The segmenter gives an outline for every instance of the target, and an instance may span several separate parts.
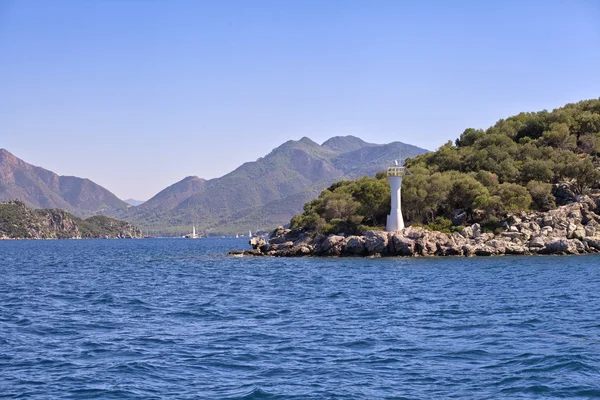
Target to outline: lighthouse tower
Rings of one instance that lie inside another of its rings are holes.
[[[405,174],[405,167],[399,166],[397,161],[395,161],[395,165],[387,169],[387,177],[390,185],[391,193],[391,211],[387,218],[386,231],[391,232],[404,229],[404,223],[401,211],[401,191],[402,179]]]

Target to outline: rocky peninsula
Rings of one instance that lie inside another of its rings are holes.
[[[94,238],[142,238],[142,232],[136,227],[126,222],[100,215],[84,219],[78,218],[63,210],[55,209],[40,209],[34,210],[27,207],[23,202],[15,200],[0,204],[0,240],[21,239],[71,239]]]
[[[300,229],[291,230],[280,227],[275,230],[267,242],[262,237],[249,240],[253,250],[232,252],[231,255],[289,257],[312,256],[402,256],[409,257],[432,256],[486,256],[552,254],[558,255],[595,253],[600,252],[600,217],[597,213],[600,209],[594,200],[587,196],[581,196],[574,202],[546,212],[521,212],[510,215],[502,222],[502,231],[494,233],[483,231],[480,225],[476,223],[451,233],[433,231],[420,227],[409,227],[396,232],[389,232],[370,230],[361,235],[323,235]]]

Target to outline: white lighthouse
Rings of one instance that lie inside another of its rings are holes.
[[[395,161],[395,165],[387,169],[387,177],[390,185],[391,193],[391,211],[387,218],[386,231],[391,232],[404,229],[404,223],[401,210],[401,191],[402,179],[405,174],[405,167],[399,166],[397,161]]]

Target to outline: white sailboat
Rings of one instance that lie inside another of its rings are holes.
[[[195,225],[193,225],[193,229],[191,234],[185,235],[185,238],[190,238],[194,239],[199,237],[196,233]]]
[[[252,234],[251,230],[249,230],[249,234],[248,237],[251,238],[252,238]]]

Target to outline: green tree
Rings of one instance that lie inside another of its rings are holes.
[[[552,194],[552,185],[548,183],[536,181],[530,181],[527,185],[527,189],[529,192],[536,208],[540,210],[544,211],[552,209],[556,207],[555,198]]]
[[[516,211],[525,210],[529,208],[532,202],[531,196],[525,187],[516,184],[508,183],[503,183],[498,186],[494,194],[498,196],[504,207],[508,211]]]
[[[553,170],[554,164],[551,160],[547,160],[537,159],[533,160],[529,159],[522,164],[521,169],[521,182],[526,183],[533,180],[545,182],[550,182],[554,179],[554,174]]]
[[[570,134],[568,125],[564,123],[552,123],[550,126],[550,130],[543,132],[543,136],[542,138],[543,142],[549,146],[560,149],[567,150],[574,150],[577,146],[577,137]]]
[[[456,146],[455,148],[450,140],[449,142],[439,148],[435,153],[431,153],[431,158],[430,156],[427,160],[428,165],[435,165],[437,170],[441,171],[454,170],[460,170],[462,165],[461,158],[458,152]]]
[[[578,144],[579,149],[583,152],[588,154],[595,155],[600,155],[600,133],[597,134],[585,134],[580,137]]]
[[[387,180],[363,177],[354,181],[349,184],[347,190],[355,201],[359,203],[357,210],[358,214],[365,216],[365,223],[375,226],[385,222],[385,217],[389,214],[390,208],[390,188]]]
[[[347,222],[351,217],[355,216],[357,211],[360,206],[360,203],[354,200],[351,194],[343,191],[336,190],[332,192],[327,192],[323,198],[323,211],[325,220],[329,221],[335,218],[340,219]]]
[[[478,139],[482,138],[485,134],[484,130],[478,129],[468,128],[461,134],[460,138],[456,140],[456,147],[468,147],[473,145]]]
[[[506,208],[500,197],[496,195],[491,195],[488,193],[479,196],[474,200],[473,207],[476,209],[484,211],[487,219],[495,218],[496,217],[502,215],[506,212]]]
[[[493,171],[498,175],[500,182],[515,182],[519,179],[520,173],[517,167],[518,161],[506,159],[500,163],[498,171]]]
[[[473,211],[473,201],[479,196],[484,196],[489,195],[488,189],[475,179],[467,175],[462,175],[455,180],[449,193],[448,200],[450,206],[454,209],[461,209],[472,215]]]
[[[302,214],[293,216],[290,225],[290,229],[302,228],[315,231],[319,233],[323,233],[326,223],[325,219],[320,216],[316,212],[312,212],[306,215]]]
[[[427,205],[426,201],[427,197],[428,178],[430,174],[429,170],[419,166],[410,168],[412,174],[404,177],[401,194],[402,200],[403,213],[408,221],[417,221],[421,222],[424,218]]]
[[[481,170],[471,174],[474,174],[470,176],[474,177],[477,181],[478,181],[488,188],[496,187],[499,183],[498,176],[495,174],[491,172],[485,170]]]

